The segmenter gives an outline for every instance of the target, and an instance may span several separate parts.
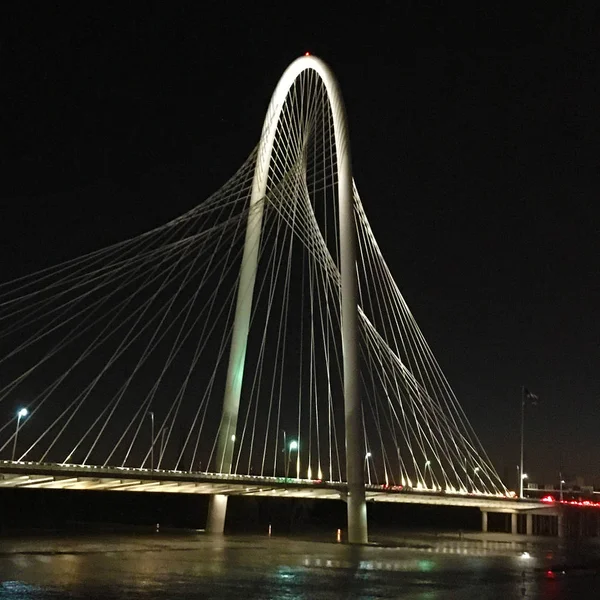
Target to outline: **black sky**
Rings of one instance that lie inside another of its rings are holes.
[[[600,484],[600,318],[598,191],[600,187],[600,19],[594,3],[540,10],[445,8],[436,3],[399,2],[346,4],[344,9],[314,2],[272,4],[205,1],[194,3],[4,3],[0,11],[1,249],[0,280],[6,280],[146,230],[194,206],[216,189],[236,170],[257,142],[269,98],[284,68],[307,50],[329,62],[340,81],[349,114],[355,178],[375,234],[407,301],[498,470],[513,473],[518,460],[518,414],[520,385],[525,384],[543,399],[528,415],[528,470],[537,481],[557,480],[560,467],[568,477],[580,474]]]

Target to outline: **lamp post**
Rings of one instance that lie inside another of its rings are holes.
[[[17,418],[15,434],[13,445],[12,456],[12,461],[14,461],[16,452],[17,441],[19,429],[21,418],[28,416],[28,410],[25,408],[21,408],[17,413]]]
[[[519,471],[522,475],[524,472],[524,435],[525,413],[525,406],[528,399],[534,406],[539,399],[538,396],[529,392],[525,386],[522,386],[521,391],[521,422],[520,456],[520,464]],[[519,497],[523,498],[523,476],[519,480]]]
[[[523,486],[524,454],[524,423],[525,401],[525,387],[523,386],[521,390],[521,411],[520,434],[521,432],[520,441],[520,455],[519,478],[519,498],[523,498]]]
[[[151,411],[148,413],[151,419],[151,470],[154,470],[154,413],[155,412]]]
[[[528,475],[526,473],[522,473],[520,479],[520,498],[521,498],[525,497],[523,496],[524,480],[527,479],[528,479]]]
[[[281,431],[283,435],[283,443],[284,463],[284,476],[287,468],[287,459],[288,455],[287,442],[287,436],[286,431],[282,429]]]
[[[372,454],[369,450],[365,455],[365,465],[367,472],[368,482],[370,486],[371,484],[371,477],[369,460],[372,456]]]
[[[561,477],[560,482],[560,500],[562,503],[563,499],[563,485],[565,484],[565,480]]]

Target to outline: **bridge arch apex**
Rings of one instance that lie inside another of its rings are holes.
[[[257,185],[257,196],[254,198],[254,187],[251,202],[258,202],[266,192],[267,178],[273,146],[280,116],[289,92],[296,80],[304,71],[311,70],[315,71],[325,87],[332,115],[335,144],[337,152],[337,162],[338,174],[347,169],[350,180],[352,179],[351,166],[351,156],[346,111],[344,102],[338,82],[330,67],[321,59],[312,55],[306,55],[298,58],[289,65],[281,77],[270,100],[263,126],[259,145],[254,183]]]

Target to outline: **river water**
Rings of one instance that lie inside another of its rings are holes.
[[[600,598],[600,574],[595,552],[585,548],[561,548],[551,539],[526,544],[505,539],[494,540],[480,536],[428,535],[379,539],[379,545],[356,547],[330,540],[249,536],[212,537],[202,534],[160,534],[74,536],[53,536],[0,539],[0,598],[10,600],[80,599],[227,599],[316,600],[333,598],[451,600]]]

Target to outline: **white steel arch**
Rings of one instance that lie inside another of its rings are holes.
[[[346,472],[348,488],[347,508],[348,516],[348,540],[352,543],[366,543],[368,539],[364,481],[364,451],[362,435],[362,421],[358,381],[358,359],[356,253],[356,236],[353,207],[351,156],[345,108],[337,80],[326,63],[314,56],[306,55],[297,59],[286,69],[275,90],[268,108],[261,136],[254,175],[237,298],[221,423],[218,436],[217,467],[222,474],[231,472],[254,287],[256,275],[265,197],[274,142],[281,112],[290,89],[300,74],[307,70],[315,71],[325,87],[333,121],[338,177],[339,227],[340,231],[341,310],[346,442]],[[227,495],[211,496],[208,515],[207,530],[213,533],[223,533],[227,502]]]

